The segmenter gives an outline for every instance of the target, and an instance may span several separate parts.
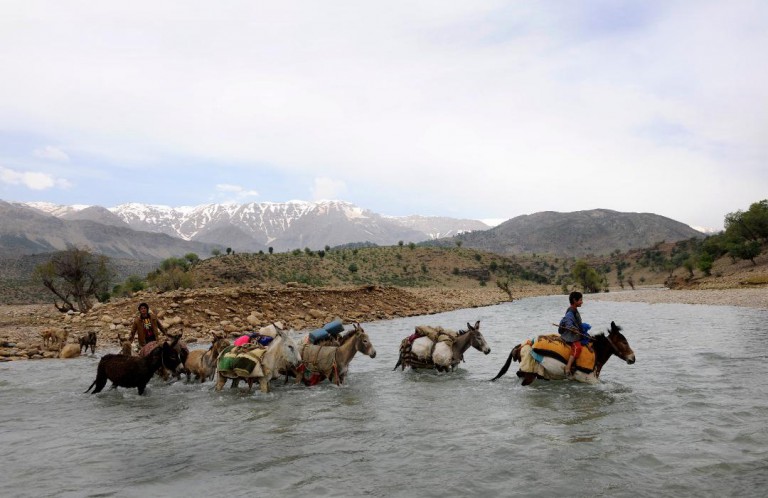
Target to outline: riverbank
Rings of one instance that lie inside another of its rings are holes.
[[[651,304],[674,303],[702,305],[747,307],[768,310],[768,288],[764,287],[684,290],[674,290],[661,287],[648,287],[631,290],[589,295],[589,299],[595,301],[643,302]]]

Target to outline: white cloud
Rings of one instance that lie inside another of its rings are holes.
[[[38,158],[62,162],[69,162],[70,159],[68,154],[62,150],[58,148],[51,146],[46,146],[39,149],[34,150],[34,156]]]
[[[242,202],[251,198],[257,197],[259,196],[259,192],[255,190],[250,190],[238,185],[228,184],[216,184],[216,191],[227,196],[234,202]]]
[[[56,187],[64,189],[73,187],[69,180],[56,178],[49,174],[40,172],[21,172],[7,168],[0,167],[0,182],[10,185],[16,186],[20,185],[32,190],[47,190]]]
[[[345,182],[328,178],[315,178],[310,195],[312,201],[327,200],[335,200],[342,199],[346,191],[346,186]]]

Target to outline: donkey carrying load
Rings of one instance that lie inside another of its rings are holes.
[[[250,392],[254,383],[258,381],[261,392],[266,393],[270,391],[269,382],[278,376],[278,369],[280,365],[295,367],[301,362],[301,354],[295,341],[285,332],[278,329],[275,337],[266,348],[257,343],[253,343],[238,347],[232,346],[223,349],[218,358],[217,365],[217,378],[215,388],[219,392],[230,378],[232,380],[231,387],[236,388],[241,380],[247,381]]]
[[[474,326],[467,322],[467,329],[456,332],[440,327],[417,326],[414,334],[405,338],[401,342],[399,358],[393,370],[409,367],[413,369],[434,369],[438,371],[453,371],[464,358],[464,354],[470,346],[486,354],[490,354],[490,348],[479,330],[480,324],[479,319]]]
[[[337,345],[303,344],[301,348],[302,363],[297,369],[283,368],[287,375],[295,375],[298,382],[302,381],[306,385],[314,385],[327,378],[336,384],[337,386],[344,383],[349,369],[349,365],[355,355],[359,352],[372,358],[376,358],[376,351],[368,335],[358,323],[353,323],[353,330],[342,336],[338,335],[334,337]]]

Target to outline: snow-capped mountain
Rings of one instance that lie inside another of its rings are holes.
[[[453,235],[469,231],[489,229],[488,225],[476,220],[462,220],[449,218],[416,216],[400,217],[383,216],[344,201],[329,200],[316,202],[292,201],[283,203],[209,204],[190,207],[175,207],[130,203],[108,208],[114,219],[106,216],[103,209],[95,206],[62,206],[46,203],[25,203],[28,206],[63,219],[86,219],[112,224],[118,219],[134,230],[161,233],[189,241],[218,244],[244,253],[271,248],[277,251],[308,248],[315,249],[357,242],[370,242],[382,245],[393,245],[400,241],[415,242]],[[100,212],[101,220],[93,218]]]

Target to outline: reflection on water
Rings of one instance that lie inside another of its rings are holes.
[[[597,332],[607,329],[612,319],[622,327],[639,360],[631,367],[613,357],[604,368],[598,385],[538,381],[528,387],[521,387],[512,367],[505,377],[491,383],[513,346],[526,338],[555,331],[551,325],[565,309],[563,296],[523,300],[498,306],[364,324],[379,354],[375,360],[359,354],[352,362],[347,386],[326,384],[309,388],[277,381],[271,394],[241,389],[214,392],[212,384],[150,382],[147,396],[138,396],[135,389],[108,390],[96,395],[81,394],[94,378],[99,357],[0,364],[0,458],[3,463],[4,496],[163,496],[223,494],[242,497],[268,493],[283,496],[550,496],[762,495],[768,468],[768,389],[766,385],[766,311],[741,308],[586,301],[581,313]],[[493,351],[488,356],[470,348],[458,371],[448,374],[394,370],[400,341],[421,323],[457,329],[480,319],[481,330]]]

